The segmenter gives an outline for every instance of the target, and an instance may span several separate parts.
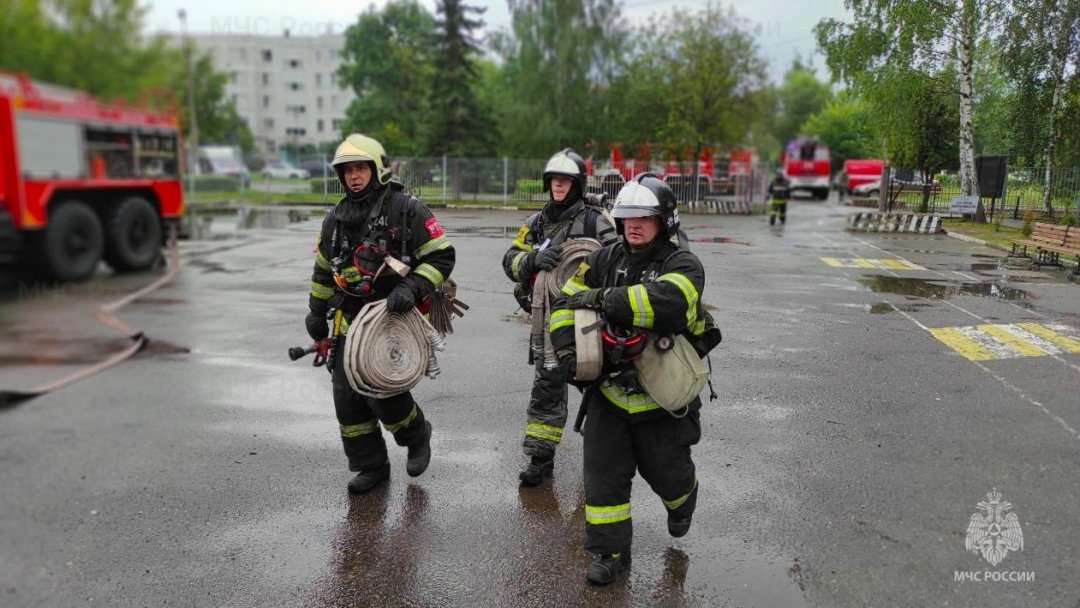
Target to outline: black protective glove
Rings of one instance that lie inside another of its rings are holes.
[[[536,270],[535,263],[536,257],[540,252],[535,249],[526,253],[519,266],[519,275],[523,281],[531,281],[532,276]]]
[[[572,354],[568,354],[558,358],[559,366],[567,370],[567,378],[573,380],[576,375],[576,355]]]
[[[604,301],[611,288],[602,288],[600,289],[588,289],[574,294],[569,297],[566,302],[566,308],[575,309],[580,309],[584,308],[596,310],[603,310],[604,306]]]
[[[409,289],[403,283],[392,290],[386,299],[386,307],[389,312],[400,313],[406,312],[415,307],[415,300],[413,295]]]
[[[561,260],[561,246],[547,248],[537,253],[533,264],[536,269],[541,270],[549,271],[557,267]]]
[[[317,315],[315,312],[309,312],[306,318],[305,323],[308,334],[313,340],[318,341],[327,338],[330,332],[327,320],[324,316]]]

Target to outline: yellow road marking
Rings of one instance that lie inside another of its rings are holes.
[[[884,263],[888,266],[895,269],[913,269],[911,265],[907,263],[900,260],[892,259],[884,259]]]
[[[822,257],[821,260],[830,266],[839,268],[844,267],[843,263],[839,260],[835,258],[827,257]]]
[[[870,260],[859,258],[857,258],[850,261],[854,262],[858,266],[864,268],[877,268]]]
[[[930,328],[930,333],[935,337],[969,360],[978,361],[997,359],[998,356],[964,334],[959,328],[952,327]]]
[[[1075,340],[1066,336],[1053,331],[1041,325],[1034,323],[1020,323],[1016,325],[1065,349],[1066,351],[1074,353],[1080,353],[1080,341]]]
[[[978,329],[986,333],[1015,350],[1023,356],[1037,356],[1049,354],[1044,350],[1009,331],[1000,325],[986,324],[988,325],[979,325]]]

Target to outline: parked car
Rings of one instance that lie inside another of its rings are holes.
[[[306,169],[299,168],[285,161],[270,161],[262,170],[262,176],[266,179],[294,179],[301,178],[305,179],[309,177],[309,173]]]
[[[242,154],[239,148],[231,146],[224,146],[210,145],[208,146],[200,146],[199,157],[200,173],[214,175],[222,175],[236,178],[241,189],[250,188],[250,175],[242,159]]]
[[[300,167],[308,172],[310,178],[320,178],[324,176],[333,177],[335,176],[335,171],[329,163],[321,160],[309,160],[301,163]]]

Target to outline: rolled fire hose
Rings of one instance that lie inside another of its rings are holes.
[[[403,313],[391,313],[386,308],[385,299],[367,304],[349,326],[344,348],[344,370],[351,387],[359,393],[369,397],[383,399],[408,391],[417,385],[423,376],[434,378],[440,373],[435,353],[444,349],[442,337],[416,309]]]
[[[591,381],[599,378],[603,364],[603,357],[600,316],[598,312],[590,309],[576,309],[575,314],[575,324],[574,329],[576,356],[576,367],[575,380],[582,381]]]
[[[551,301],[562,293],[563,286],[577,271],[581,263],[590,253],[599,249],[601,245],[598,240],[587,238],[578,238],[564,241],[561,246],[562,253],[559,265],[550,271],[539,271],[533,285],[532,323],[531,344],[536,356],[543,357],[545,369],[553,369],[558,363],[550,339],[548,328],[551,310]]]

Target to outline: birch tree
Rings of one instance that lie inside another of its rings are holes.
[[[1014,77],[1031,86],[1026,91],[1034,96],[1048,99],[1045,116],[1043,161],[1045,165],[1045,176],[1041,203],[1048,213],[1052,213],[1052,195],[1057,145],[1062,136],[1061,127],[1064,114],[1066,94],[1069,80],[1076,76],[1077,57],[1080,52],[1080,0],[1013,0],[1001,40],[1006,49],[1005,57]]]
[[[830,19],[821,20],[815,28],[819,46],[825,51],[827,63],[836,79],[845,81],[857,89],[873,87],[882,73],[911,70],[930,77],[949,65],[955,66],[957,87],[944,93],[955,97],[959,113],[958,145],[961,188],[964,194],[979,194],[974,168],[973,90],[975,49],[976,41],[989,31],[998,11],[997,0],[909,0],[902,2],[887,0],[847,0],[845,4],[855,17],[851,23]]]

